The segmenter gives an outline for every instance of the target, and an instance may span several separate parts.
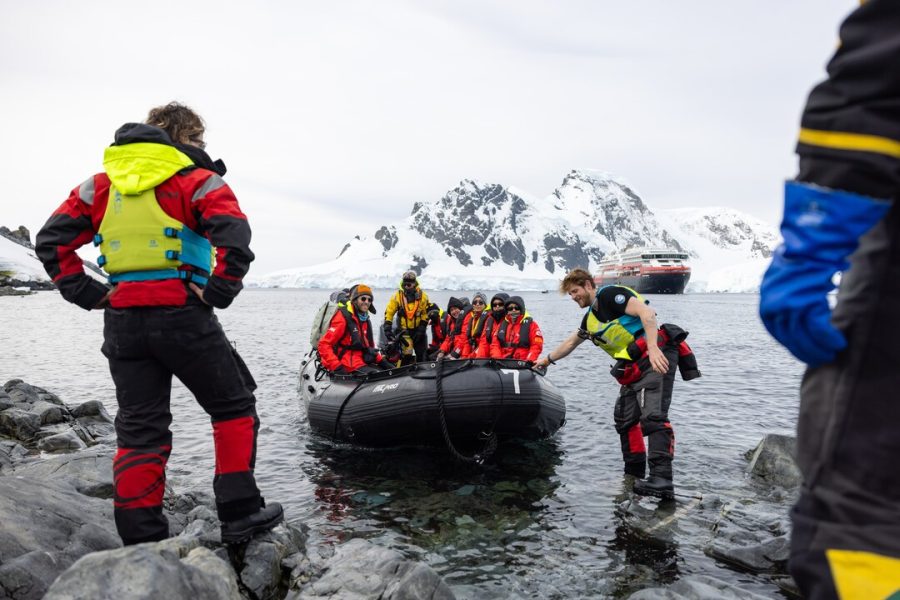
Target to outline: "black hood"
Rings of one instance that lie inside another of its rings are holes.
[[[525,304],[521,296],[510,296],[506,301],[505,305],[507,306],[510,304],[517,304],[520,308],[522,313],[524,314],[526,310]]]
[[[221,159],[213,160],[205,151],[195,146],[174,143],[166,132],[161,128],[141,123],[126,123],[116,131],[113,145],[122,145],[141,142],[146,143],[155,143],[173,146],[190,158],[196,166],[212,171],[223,177],[228,170]]]
[[[505,303],[509,299],[509,295],[505,293],[501,292],[496,294],[492,297],[488,307],[488,309],[495,320],[498,322],[504,318],[506,314]],[[494,311],[493,306],[492,306],[495,300],[500,300],[504,303],[504,307],[499,311]]]

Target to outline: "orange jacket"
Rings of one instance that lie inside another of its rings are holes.
[[[508,316],[500,323],[491,345],[491,358],[524,360],[534,362],[539,357],[543,347],[543,335],[537,323],[527,314],[512,319]]]
[[[365,321],[360,321],[351,304],[347,306],[339,308],[330,321],[329,328],[321,338],[317,347],[322,365],[329,371],[333,371],[342,366],[350,373],[368,364],[380,362],[383,358],[374,345],[370,318]],[[371,360],[366,360],[367,354]]]

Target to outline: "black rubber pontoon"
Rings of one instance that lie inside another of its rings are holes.
[[[318,368],[314,355],[304,361],[301,371],[301,395],[305,403],[311,428],[338,441],[366,447],[379,448],[408,445],[471,448],[481,445],[490,437],[503,438],[541,439],[551,436],[565,423],[565,402],[557,388],[541,374],[533,370],[523,361],[477,359],[421,363],[363,377],[339,376],[331,377]]]

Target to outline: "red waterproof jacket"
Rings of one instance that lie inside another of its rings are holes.
[[[489,311],[486,310],[479,313],[472,311],[466,314],[462,322],[461,327],[455,338],[453,352],[458,354],[460,358],[475,358],[478,346]]]
[[[242,281],[254,256],[249,247],[251,232],[246,216],[242,213],[235,196],[221,176],[226,171],[220,160],[215,163],[199,148],[174,144],[163,130],[147,125],[130,123],[117,130],[115,144],[127,152],[129,144],[163,144],[175,147],[193,161],[195,166],[184,168],[154,188],[156,199],[163,211],[206,238],[216,247],[216,265],[204,290],[204,298],[208,304],[220,308],[228,307],[243,287]],[[91,177],[72,191],[66,201],[59,206],[36,236],[36,254],[65,299],[90,311],[111,288],[86,274],[76,249],[91,242],[103,219],[108,203],[110,179],[106,172]],[[177,279],[146,281],[125,281],[118,283],[109,303],[114,308],[144,306],[174,306],[201,303],[184,280]],[[139,173],[142,157],[136,149],[133,168]]]
[[[371,325],[371,318],[361,322],[351,303],[345,307],[339,308],[330,321],[329,328],[320,339],[317,349],[323,366],[327,371],[333,371],[342,366],[350,373],[368,364],[380,362],[383,358],[374,346]]]
[[[475,354],[475,358],[490,358],[492,344],[503,320],[497,321],[491,314],[485,319]]]
[[[442,327],[444,334],[444,338],[440,346],[440,350],[445,354],[450,354],[455,347],[456,331],[457,325],[455,320],[447,311],[442,322]]]
[[[537,323],[536,324],[527,313],[514,318],[507,316],[499,325],[491,345],[491,358],[500,359],[514,359],[535,362],[540,355],[543,347],[543,335]]]

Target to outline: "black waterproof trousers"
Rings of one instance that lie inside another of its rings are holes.
[[[860,245],[842,279],[833,322],[846,335],[849,345],[835,363],[807,371],[802,382],[798,435],[798,460],[804,479],[800,498],[792,513],[793,525],[790,570],[806,599],[900,598],[900,359],[900,345],[896,340],[900,327],[900,164],[900,3],[893,0],[870,0],[853,13],[841,27],[841,45],[828,67],[829,78],[812,91],[802,118],[804,130],[832,132],[836,135],[801,138],[799,180],[895,202],[887,217],[860,240]]]
[[[661,374],[650,369],[633,383],[621,386],[614,410],[615,427],[620,436],[626,473],[641,478],[645,476],[648,462],[650,475],[672,480],[672,462],[674,455],[674,433],[668,415],[679,357],[677,346],[665,346],[662,351],[670,363],[667,374]],[[642,439],[648,437],[649,454]]]
[[[114,462],[114,515],[119,534],[126,545],[168,538],[168,522],[161,509],[165,488],[165,467],[172,446],[170,396],[173,375],[183,382],[211,418],[216,462],[213,484],[219,517],[223,521],[235,520],[258,511],[262,503],[253,473],[259,424],[255,409],[254,382],[244,363],[229,342],[211,308],[202,306],[106,309],[103,347],[116,388],[118,411],[115,421],[118,449]]]

